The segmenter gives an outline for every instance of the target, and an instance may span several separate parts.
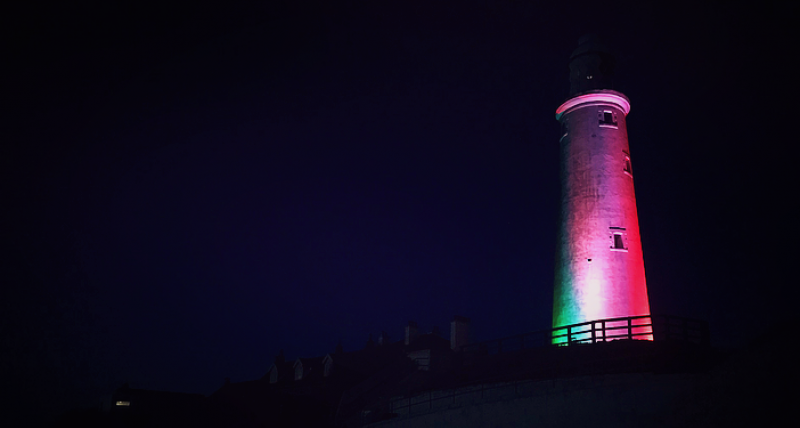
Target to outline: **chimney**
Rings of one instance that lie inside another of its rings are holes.
[[[441,337],[441,333],[439,328],[438,326],[434,326],[432,329],[431,334],[437,336]]]
[[[415,340],[418,335],[418,330],[417,323],[413,321],[409,321],[405,329],[405,342],[404,340],[405,345],[408,345]]]
[[[374,347],[375,343],[372,337],[372,335],[370,332],[368,340],[366,344],[366,348],[370,348]]]
[[[455,316],[451,324],[451,333],[450,337],[451,349],[457,352],[460,351],[461,347],[469,343],[469,331],[470,319],[462,316]]]
[[[335,348],[335,354],[342,354],[343,352],[343,347],[340,339]]]
[[[378,339],[378,345],[385,345],[389,343],[389,341],[388,334],[384,331],[382,331]]]

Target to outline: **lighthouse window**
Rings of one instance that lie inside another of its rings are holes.
[[[625,228],[619,227],[610,227],[610,249],[613,251],[627,251],[627,236]]]
[[[602,127],[608,127],[617,128],[618,123],[615,119],[615,115],[613,111],[608,110],[604,110],[599,112],[599,125]]]
[[[624,158],[624,172],[632,176],[632,172],[630,156],[626,154]]]

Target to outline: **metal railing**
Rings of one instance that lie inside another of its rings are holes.
[[[552,343],[558,345],[567,345],[581,343],[595,343],[621,339],[634,340],[653,340],[653,325],[651,316],[635,316],[597,320],[561,327],[550,330]]]
[[[567,346],[577,344],[587,344],[620,340],[680,341],[701,344],[708,344],[708,325],[702,321],[680,317],[664,315],[646,315],[595,320],[517,335],[463,346],[460,351],[469,353],[478,352],[490,355],[520,350],[550,346]]]

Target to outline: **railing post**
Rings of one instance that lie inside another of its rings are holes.
[[[603,338],[603,341],[606,342],[607,340],[606,322],[603,319],[601,326]]]
[[[591,323],[591,343],[594,344],[596,343],[596,335],[595,324],[596,324],[593,320]]]
[[[632,335],[632,318],[630,317],[628,317],[627,322],[627,336],[628,340],[632,340],[633,336]]]

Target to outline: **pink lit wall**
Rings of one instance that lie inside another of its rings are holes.
[[[630,108],[629,102],[623,94],[610,90],[597,90],[570,99],[558,108],[556,116],[562,125],[561,152],[561,214],[556,263],[553,326],[557,327],[591,320],[650,314],[634,189],[635,164],[631,162],[626,125],[626,116]]]

